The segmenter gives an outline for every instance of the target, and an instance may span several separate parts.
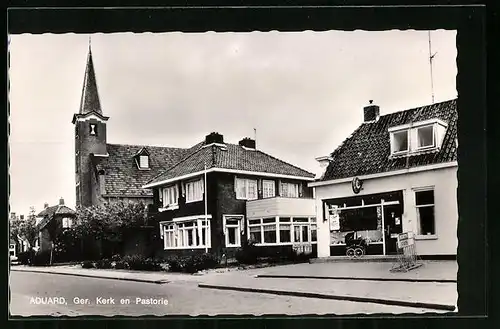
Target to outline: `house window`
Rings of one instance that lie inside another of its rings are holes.
[[[265,218],[248,220],[248,229],[249,239],[257,245],[289,245],[294,242],[305,243],[316,243],[317,239],[316,229],[316,221],[314,217],[307,218],[276,217],[271,218]]]
[[[179,195],[178,191],[178,187],[179,186],[175,185],[162,189],[162,196],[163,206],[165,207],[175,205],[179,204],[178,203],[178,199]]]
[[[186,197],[186,203],[199,201],[203,200],[204,191],[204,187],[203,180],[199,180],[195,181],[186,183],[185,189]]]
[[[97,128],[96,124],[91,124],[89,125],[90,131],[90,135],[96,135],[97,137]]]
[[[145,155],[141,155],[140,157],[139,155],[139,162],[140,168],[145,169],[145,168],[149,168],[149,156]]]
[[[163,229],[164,249],[181,249],[204,248],[209,248],[211,244],[210,233],[210,221],[202,218],[192,220],[178,223],[174,222],[173,223],[163,224]]]
[[[435,216],[434,193],[433,189],[427,190],[415,191],[416,202],[417,220],[417,235],[436,235],[435,224]]]
[[[299,196],[299,185],[294,183],[290,183],[282,182],[280,184],[280,196],[285,197],[294,198],[298,198]]]
[[[66,217],[62,219],[62,227],[65,228],[71,228],[73,223],[72,219]]]
[[[258,194],[257,193],[258,189],[256,180],[249,179],[235,178],[235,182],[236,198],[240,200],[254,200],[258,198]]]
[[[435,126],[432,125],[423,127],[417,129],[417,148],[422,148],[433,147],[435,146],[434,131],[434,127]]]
[[[275,197],[275,181],[271,180],[263,180],[263,188],[262,192],[263,194],[263,198],[268,198]]]
[[[224,230],[226,247],[237,247],[241,246],[241,228],[242,224],[243,216],[231,216],[225,215],[223,219],[224,221]]]
[[[408,130],[403,130],[405,131],[400,131],[392,133],[392,153],[396,153],[407,152],[408,150]]]

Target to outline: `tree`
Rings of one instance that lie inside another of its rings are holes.
[[[122,243],[125,231],[145,225],[147,221],[147,213],[144,203],[114,202],[101,205],[96,205],[88,207],[82,207],[77,209],[76,222],[74,228],[75,236],[83,240],[94,239],[105,244],[114,250]]]
[[[16,243],[20,243],[19,238],[20,238],[28,242],[30,250],[31,248],[32,250],[39,236],[39,231],[36,225],[36,215],[34,207],[30,207],[30,212],[26,220],[21,220],[18,218],[13,219],[10,223],[10,237],[16,241]]]

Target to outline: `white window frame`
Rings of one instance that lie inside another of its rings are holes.
[[[410,135],[410,131],[407,129],[403,129],[405,130],[400,130],[392,132],[391,133],[391,154],[393,155],[404,154],[409,152],[410,150],[410,140],[411,136]],[[401,133],[406,133],[407,139],[406,149],[404,150],[395,151],[395,147],[396,135],[403,134]]]
[[[237,200],[257,200],[258,198],[258,183],[256,179],[243,178],[237,177],[235,175],[235,182],[234,186]],[[249,196],[250,186],[254,184],[255,190],[255,195],[252,197]],[[241,185],[243,183],[244,195],[239,194]]]
[[[276,184],[274,180],[263,180],[262,183],[262,197],[265,198],[271,198],[276,196]]]
[[[223,226],[225,238],[225,246],[228,247],[240,247],[241,245],[241,235],[244,218],[244,216],[242,215],[223,215]],[[235,243],[231,244],[229,240],[229,229],[236,229],[235,239]],[[238,220],[238,224],[228,224],[227,219]]]
[[[203,179],[197,179],[199,180],[190,181],[185,183],[185,197],[186,203],[198,202],[203,200],[204,196],[204,183]]]
[[[436,215],[435,212],[436,208],[435,207],[435,188],[433,187],[427,187],[423,188],[417,188],[413,189],[415,201],[415,209],[417,230],[416,239],[437,239]],[[419,208],[424,208],[427,207],[432,207],[433,209],[434,232],[432,234],[428,234],[426,235],[420,234],[420,221]],[[434,203],[430,204],[417,205],[417,193],[422,192],[427,192],[429,191],[433,191]]]
[[[144,155],[139,155],[139,166],[141,169],[145,169],[149,168],[149,156],[146,154],[142,154]]]
[[[280,181],[280,195],[281,197],[292,198],[300,198],[300,194],[299,185],[298,183],[293,183]],[[291,195],[290,192],[292,189],[295,193],[296,191],[296,196],[289,196]],[[287,189],[287,194],[286,196],[284,191],[283,186],[287,186],[286,191]]]
[[[179,192],[178,186],[176,183],[175,185],[169,186],[162,189],[161,190],[162,203],[163,207],[170,208],[177,206],[178,206]],[[172,201],[174,202],[169,202]]]
[[[207,216],[210,218],[205,218],[204,216],[200,216],[193,219],[174,221],[160,223],[163,242],[164,242],[164,250],[181,249],[200,249],[211,248],[211,227],[210,220],[211,216]],[[187,244],[189,240],[188,235],[191,234],[193,243],[192,245]],[[193,226],[185,226],[185,223],[193,223]],[[205,237],[205,245],[203,242]]]
[[[62,222],[62,227],[65,228],[71,228],[73,225],[73,220],[71,218],[67,217],[63,217]]]
[[[415,146],[416,144],[416,150],[420,151],[418,150],[432,149],[436,147],[436,124],[429,124],[431,125],[426,125],[415,128],[416,130],[416,141]],[[419,146],[419,139],[420,141],[419,134],[420,130],[424,129],[426,128],[432,128],[432,143],[431,145]]]
[[[309,227],[308,232],[308,240],[310,241],[305,243],[310,244],[317,244],[317,224],[315,216],[271,216],[269,217],[255,218],[251,218],[247,219],[247,236],[250,237],[250,229],[256,227],[260,227],[260,243],[255,243],[256,246],[279,246],[292,245],[296,244],[294,241],[294,228],[298,226],[303,226],[305,225]],[[264,242],[264,226],[272,226],[275,225],[276,235],[276,243]],[[280,225],[290,225],[290,242],[281,242],[280,229]],[[263,223],[263,219],[268,219],[274,217],[275,219],[274,223]],[[314,229],[316,232],[316,240],[312,242],[312,232]],[[280,218],[289,218],[290,220],[285,222],[280,220]],[[259,223],[255,224],[250,224],[250,221],[255,221],[259,219]],[[307,222],[303,221],[298,222],[297,219],[304,219],[307,218]]]

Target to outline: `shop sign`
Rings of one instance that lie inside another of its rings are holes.
[[[398,235],[397,240],[397,244],[399,249],[402,249],[409,246],[413,245],[415,242],[413,232],[406,232]]]
[[[335,231],[340,230],[340,218],[338,210],[338,206],[334,205],[335,206],[331,206],[330,211],[329,217],[330,231]]]
[[[362,189],[363,182],[357,177],[354,177],[352,181],[352,189],[355,194],[358,194]]]

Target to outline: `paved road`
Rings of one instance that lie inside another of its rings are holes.
[[[52,274],[21,272],[11,272],[10,282],[11,292],[10,312],[14,316],[47,315],[56,316],[101,315],[105,316],[122,315],[130,316],[149,315],[166,315],[171,314],[184,315],[251,314],[255,315],[270,314],[320,314],[391,313],[421,313],[427,311],[422,309],[387,306],[368,303],[361,303],[294,297],[205,289],[198,288],[195,282],[174,282],[160,285],[156,284]],[[147,300],[159,303],[167,299],[168,304],[146,305]],[[60,304],[40,304],[39,302],[57,301],[53,297],[63,297],[57,300]],[[130,304],[120,304],[121,299],[130,299]],[[104,304],[109,298],[113,299],[115,304]],[[138,302],[136,298],[145,299]]]

